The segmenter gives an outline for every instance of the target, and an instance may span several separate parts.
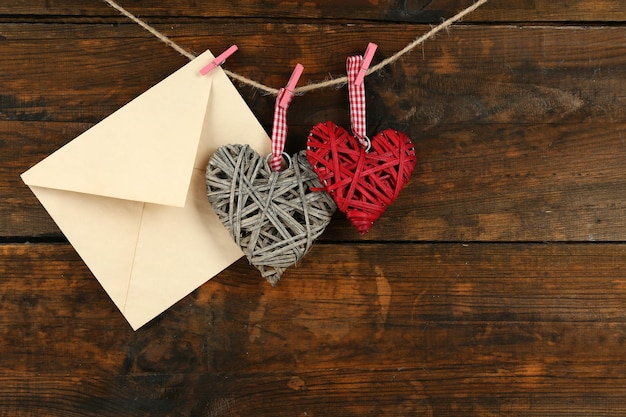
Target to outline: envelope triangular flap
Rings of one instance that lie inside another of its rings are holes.
[[[205,171],[209,160],[218,147],[231,144],[248,144],[261,155],[267,155],[271,150],[271,141],[267,134],[235,87],[220,66],[209,74],[213,74],[210,97],[208,103],[208,110],[205,115],[204,126],[196,160],[194,165],[196,169]]]
[[[22,175],[24,182],[30,185],[103,196],[182,207],[186,199],[211,89],[213,74],[201,76],[200,69],[213,59],[213,55],[207,51],[76,138]]]

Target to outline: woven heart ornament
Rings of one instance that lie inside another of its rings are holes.
[[[308,163],[304,152],[287,158],[289,162],[287,169],[282,169],[283,152],[287,136],[287,110],[293,97],[293,90],[303,70],[302,65],[298,64],[285,88],[281,88],[277,95],[274,113],[271,142],[272,153],[266,158],[262,157],[247,145],[229,145],[220,147],[207,164],[206,179],[208,199],[218,217],[245,254],[251,264],[256,267],[272,286],[276,285],[286,268],[294,264],[308,252],[316,238],[320,236],[330,221],[337,206],[326,193],[320,192],[321,184]]]
[[[405,134],[388,128],[372,138],[370,151],[366,152],[355,137],[349,134],[345,129],[330,122],[317,124],[310,133],[307,144],[307,158],[326,190],[336,203],[339,210],[343,212],[360,234],[366,234],[374,222],[397,197],[400,191],[409,180],[416,163],[415,150],[410,140]]]
[[[365,104],[365,93],[363,81],[356,81],[360,71],[364,73],[363,56],[348,57],[347,65],[351,123],[354,136],[341,127],[331,122],[321,123],[313,127],[307,141],[307,158],[326,190],[336,203],[339,210],[344,213],[359,234],[366,234],[374,223],[397,197],[403,187],[409,180],[417,161],[415,149],[409,137],[403,133],[390,129],[382,130],[370,140],[366,135]],[[371,55],[375,49],[375,44],[370,44],[366,53]]]
[[[282,171],[273,171],[266,160],[247,145],[229,145],[220,147],[210,160],[207,168],[206,179],[209,201],[219,218],[249,260],[272,285],[276,285],[286,268],[294,264],[308,252],[316,238],[320,236],[330,221],[336,206],[332,199],[324,192],[312,191],[321,187],[317,175],[311,170],[303,151],[293,156],[290,166]]]

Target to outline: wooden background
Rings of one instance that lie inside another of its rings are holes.
[[[420,160],[409,184],[367,236],[359,237],[339,214],[298,268],[290,268],[274,290],[242,259],[135,333],[20,178],[19,174],[186,63],[186,59],[98,0],[9,0],[0,2],[0,416],[487,416],[605,416],[626,414],[626,75],[626,5],[620,0],[493,0],[448,32],[438,35],[398,63],[367,79],[370,132],[387,127],[400,128],[413,138]],[[471,4],[471,0],[268,1],[234,0],[149,2],[144,0],[122,0],[122,4],[189,50],[219,52],[235,42],[241,48],[226,67],[277,88],[284,85],[296,61],[306,65],[303,83],[343,74],[345,56],[362,53],[369,41],[380,44],[374,63],[389,56],[445,18]],[[309,127],[327,119],[348,126],[346,89],[319,91],[294,100],[290,113],[289,150],[303,149]],[[274,99],[241,85],[239,91],[269,132]]]

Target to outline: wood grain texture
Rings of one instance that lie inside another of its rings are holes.
[[[474,3],[470,0],[414,0],[410,1],[388,0],[344,0],[340,2],[332,0],[319,0],[312,2],[260,2],[249,0],[216,0],[209,2],[174,0],[163,3],[132,0],[118,0],[118,3],[133,13],[142,17],[167,18],[185,17],[220,18],[226,17],[255,18],[288,18],[333,19],[424,22],[435,23],[442,18],[451,16]],[[548,22],[570,22],[574,21],[605,22],[623,21],[626,17],[626,11],[621,0],[586,1],[582,0],[492,0],[464,21],[513,22],[535,21]],[[118,13],[101,0],[13,0],[0,5],[0,14],[16,16],[25,15],[48,16],[86,16],[99,17],[117,16]]]
[[[99,0],[11,0],[0,5],[0,417],[152,416],[197,417],[246,416],[622,416],[626,414],[626,234],[625,206],[626,110],[626,8],[621,0],[492,0],[474,14],[367,81],[368,125],[372,133],[391,126],[412,136],[420,159],[410,183],[366,236],[360,238],[339,213],[311,252],[272,289],[245,260],[240,260],[135,333],[18,175],[183,65],[185,59]],[[189,50],[218,52],[236,42],[241,50],[228,61],[227,68],[274,87],[283,86],[297,61],[306,66],[301,84],[344,74],[344,57],[363,52],[368,40],[379,44],[374,63],[384,59],[439,22],[471,4],[471,0],[262,2],[241,0],[147,2],[135,0],[120,2]],[[330,119],[348,128],[347,91],[330,89],[295,98],[289,113],[289,152],[303,149],[310,126]],[[239,91],[269,133],[272,121],[273,98],[238,84]]]
[[[626,221],[623,215],[626,190],[623,185],[623,161],[626,156],[626,146],[620,135],[626,125],[619,123],[599,126],[583,124],[495,125],[468,127],[450,125],[424,129],[415,142],[419,157],[418,164],[411,180],[394,203],[378,221],[366,236],[360,237],[342,216],[337,215],[322,238],[330,241],[374,240],[444,241],[620,241],[625,239]],[[19,178],[19,174],[87,128],[88,124],[0,122],[0,132],[5,138],[7,154],[19,157],[0,166],[0,192],[7,197],[0,201],[0,224],[4,236],[25,237],[60,237],[60,233],[38,202]]]
[[[214,415],[325,415],[354,416],[441,415],[494,413],[498,415],[585,415],[621,415],[626,408],[623,348],[626,338],[624,245],[476,244],[376,244],[348,246],[317,245],[298,267],[289,270],[274,290],[243,259],[137,332],[132,331],[69,245],[0,245],[0,298],[3,308],[0,336],[4,352],[0,359],[0,415]]]
[[[619,27],[532,27],[471,25],[454,27],[449,34],[441,35],[380,74],[368,77],[369,125],[372,130],[384,123],[405,127],[459,123],[577,123],[583,121],[611,122],[621,120],[624,114],[620,101],[624,91],[626,45],[622,42],[626,29]],[[135,25],[1,24],[3,60],[0,64],[0,81],[3,86],[0,120],[76,121],[96,123],[185,64],[187,60]],[[208,48],[218,53],[236,41],[242,50],[227,62],[229,69],[276,88],[284,86],[295,64],[300,61],[306,68],[301,84],[345,74],[345,56],[363,52],[367,38],[380,44],[374,63],[390,56],[430,28],[422,25],[357,25],[256,23],[234,26],[232,23],[156,25],[189,51],[201,52]],[[345,90],[330,90],[307,94],[307,100],[294,100],[290,113],[292,137],[297,138],[306,133],[311,125],[332,117],[347,121]],[[271,123],[273,98],[242,86],[241,92],[264,125]],[[55,58],[41,67],[38,57],[55,52]],[[302,147],[304,139],[294,139]]]

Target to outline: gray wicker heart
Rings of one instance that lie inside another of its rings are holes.
[[[336,205],[327,193],[313,190],[322,188],[317,176],[312,170],[303,152],[294,155],[289,167],[279,172],[272,171],[266,160],[247,145],[227,145],[219,148],[209,161],[206,173],[207,196],[214,210],[235,241],[242,249],[251,264],[257,268],[270,284],[276,285],[286,268],[294,264],[307,253],[316,238],[320,236],[330,221]]]

